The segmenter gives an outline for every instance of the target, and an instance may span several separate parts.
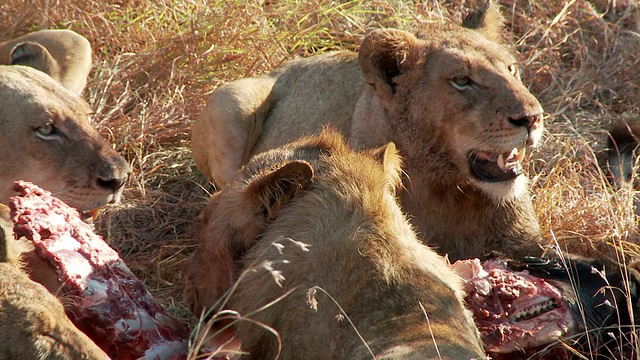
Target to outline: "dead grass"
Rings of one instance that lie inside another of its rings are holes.
[[[190,128],[208,93],[224,82],[265,72],[291,58],[334,49],[356,49],[367,29],[379,27],[412,28],[429,21],[460,20],[468,9],[477,5],[477,0],[407,2],[399,0],[386,1],[272,0],[257,1],[183,0],[86,0],[4,0],[0,5],[0,40],[41,28],[71,28],[88,38],[93,45],[95,66],[85,95],[96,113],[93,118],[98,128],[130,162],[135,172],[128,182],[124,204],[108,209],[99,220],[98,227],[155,296],[179,310],[181,286],[180,272],[186,257],[194,248],[200,210],[212,188],[195,168],[189,152]],[[639,256],[640,250],[634,239],[639,221],[633,209],[633,194],[628,191],[615,191],[608,187],[595,164],[597,152],[603,148],[603,129],[620,116],[640,117],[640,42],[638,12],[633,0],[551,1],[502,0],[503,11],[523,65],[525,83],[541,101],[547,113],[548,133],[545,147],[533,156],[530,170],[533,181],[533,195],[545,237],[565,248],[587,254],[600,253],[626,260]]]

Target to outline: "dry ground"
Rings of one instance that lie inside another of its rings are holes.
[[[265,72],[294,57],[335,49],[356,49],[367,29],[386,27],[408,29],[430,21],[459,21],[477,0],[423,1],[390,1],[267,0],[261,1],[217,0],[0,0],[0,40],[43,28],[69,28],[87,37],[93,46],[95,64],[85,96],[96,113],[93,118],[98,128],[129,161],[135,170],[126,187],[124,203],[104,211],[96,226],[155,295],[170,306],[177,314],[187,316],[181,305],[180,271],[187,255],[194,249],[200,210],[213,189],[195,168],[189,149],[190,128],[208,93],[224,82]],[[551,242],[589,255],[596,252],[627,261],[639,255],[640,249],[634,241],[638,220],[633,208],[633,194],[609,188],[594,163],[605,138],[603,130],[615,120],[640,118],[640,42],[638,9],[635,0],[561,1],[500,0],[517,51],[521,54],[524,82],[540,100],[547,113],[548,134],[543,148],[532,156],[530,169],[535,203],[546,238]]]

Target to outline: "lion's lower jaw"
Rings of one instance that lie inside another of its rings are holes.
[[[89,211],[99,209],[108,204],[119,204],[122,196],[123,188],[121,188],[114,192],[109,190],[96,188],[72,188],[68,187],[61,191],[51,191],[59,198],[67,204],[81,211]]]
[[[472,180],[473,184],[495,202],[499,203],[511,201],[521,196],[527,192],[529,180],[525,175],[519,175],[513,180],[502,182],[485,182],[478,180]]]

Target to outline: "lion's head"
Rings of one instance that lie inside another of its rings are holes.
[[[66,89],[46,74],[28,67],[17,66],[0,66],[0,153],[0,202],[7,202],[12,193],[13,181],[21,179],[32,182],[48,190],[68,204],[81,210],[90,210],[112,202],[118,201],[130,169],[125,159],[116,152],[110,146],[91,125],[88,119],[89,107],[81,98]]]
[[[185,268],[185,301],[196,314],[216,304],[215,310],[226,307],[276,330],[281,338],[282,358],[300,359],[309,354],[321,354],[332,359],[396,358],[417,359],[445,358],[468,359],[483,355],[480,340],[470,314],[464,307],[460,278],[453,274],[443,258],[420,242],[399,206],[395,194],[401,183],[401,160],[394,145],[358,152],[350,151],[340,133],[328,130],[315,137],[303,138],[288,145],[255,155],[239,172],[237,179],[212,197],[207,207],[198,249]],[[243,350],[256,358],[270,358],[280,351],[272,337],[246,322],[241,321],[235,324]],[[350,327],[344,327],[335,321],[336,303],[344,310],[370,345],[369,353]],[[224,314],[212,319],[228,320]],[[439,346],[434,345],[431,328]],[[429,313],[429,323],[423,321]]]
[[[522,163],[526,148],[535,146],[539,143],[543,130],[542,107],[521,81],[517,60],[502,42],[502,17],[495,5],[486,9],[473,13],[463,23],[464,27],[449,25],[430,25],[417,37],[405,31],[387,29],[374,31],[366,37],[360,49],[359,58],[364,77],[383,106],[391,132],[391,140],[397,143],[411,170],[423,168],[432,173],[435,181],[462,187],[470,183],[496,200],[509,200],[526,190],[526,178],[522,175]]]

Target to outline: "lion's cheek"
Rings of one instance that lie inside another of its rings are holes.
[[[59,175],[66,175],[64,174],[59,174],[55,171],[61,166],[61,161],[47,156],[41,156],[37,157],[30,157],[26,162],[21,165],[21,170],[13,181],[22,180],[32,182],[48,190],[53,193],[60,193],[65,189],[66,185],[65,177]]]

